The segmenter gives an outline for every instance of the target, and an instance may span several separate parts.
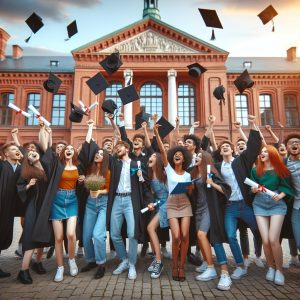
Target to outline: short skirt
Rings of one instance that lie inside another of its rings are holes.
[[[189,217],[193,216],[191,204],[187,195],[185,194],[176,194],[174,195],[169,195],[167,202],[167,213],[168,219],[175,218]]]
[[[208,207],[206,205],[206,207],[198,209],[198,208],[196,209],[195,214],[195,219],[196,231],[199,231],[208,232],[210,228],[210,216]]]
[[[54,200],[52,204],[50,216],[49,220],[62,220],[67,219],[74,216],[78,216],[78,203],[77,199],[76,192],[75,190],[70,190],[58,189]]]
[[[282,215],[286,215],[287,211],[287,207],[286,203],[283,199],[278,201],[273,200],[272,197],[267,194],[263,192],[261,192],[256,194],[253,203],[253,210],[255,215],[258,216],[265,216]]]

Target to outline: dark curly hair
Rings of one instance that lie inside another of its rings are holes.
[[[284,143],[286,147],[287,145],[288,141],[293,138],[295,138],[300,139],[300,134],[296,133],[291,133],[293,134],[290,134],[285,138],[283,143]]]
[[[175,168],[174,160],[173,159],[176,152],[180,152],[183,154],[184,160],[182,166],[183,170],[187,170],[190,165],[192,161],[192,155],[185,147],[181,146],[176,146],[171,148],[170,148],[167,154],[167,157],[168,161],[173,169]]]
[[[195,135],[193,134],[187,134],[183,136],[184,143],[187,139],[189,139],[193,140],[195,147],[196,145],[195,152],[196,153],[198,153],[200,151],[201,147],[201,139]]]

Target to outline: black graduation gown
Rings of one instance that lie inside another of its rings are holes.
[[[33,240],[33,236],[32,234],[35,229],[37,232],[41,229],[36,227],[36,222],[41,211],[41,209],[48,186],[48,182],[44,179],[38,179],[35,185],[26,190],[26,186],[30,180],[25,180],[24,178],[20,177],[17,183],[17,187],[19,196],[22,202],[26,203],[25,219],[23,232],[22,247],[23,252],[37,248],[40,248],[50,246],[50,243],[43,243],[37,240]]]
[[[153,196],[150,187],[150,183],[147,179],[144,183],[140,182],[138,177],[135,171],[135,174],[131,176],[131,199],[132,203],[135,222],[135,231],[134,238],[142,244],[145,240],[145,230],[144,219],[140,211],[142,208],[146,207],[149,203],[153,202]],[[122,167],[122,161],[114,157],[113,156],[110,167],[111,173],[111,180],[109,193],[108,197],[107,214],[106,220],[107,224],[107,231],[110,227],[110,221],[112,208],[118,185],[119,184]],[[137,162],[132,160],[131,161],[130,168],[137,169]]]
[[[14,172],[12,165],[7,161],[0,161],[0,251],[9,248],[12,242],[13,234],[13,228],[15,211],[16,203],[21,201],[18,196],[16,187],[16,183],[20,175],[21,168],[19,164]]]
[[[218,243],[222,243],[227,242],[227,238],[225,230],[224,222],[224,218],[226,203],[229,198],[231,194],[231,189],[229,185],[225,183],[220,175],[213,174],[212,181],[219,185],[220,185],[224,193],[224,195],[212,187],[208,189],[205,183],[204,189],[206,193],[206,197],[210,216],[210,229],[208,234],[208,238],[211,244]],[[196,200],[198,196],[198,192],[196,188],[195,188],[192,195],[194,205],[192,205],[193,209],[193,213],[194,215],[197,208],[197,202]]]

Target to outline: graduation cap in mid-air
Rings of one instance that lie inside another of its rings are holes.
[[[211,40],[215,40],[214,28],[218,28],[223,29],[223,27],[217,14],[216,10],[204,9],[199,8],[199,11],[204,21],[206,26],[209,27],[213,28],[212,31]]]
[[[70,23],[67,27],[68,38],[65,39],[65,41],[67,41],[73,36],[78,33],[77,24],[75,19],[74,21]]]
[[[240,94],[243,94],[244,90],[248,88],[250,88],[254,85],[254,81],[251,78],[247,70],[247,68],[234,82],[234,84],[237,88]]]
[[[29,37],[25,39],[25,42],[28,43],[32,35],[33,32],[34,34],[40,30],[44,25],[42,21],[42,18],[34,12],[25,20],[25,21],[30,28],[32,32]]]
[[[279,14],[277,12],[272,5],[269,5],[268,7],[263,10],[263,11],[258,14],[258,16],[261,20],[264,25],[268,23],[270,21],[272,21],[272,32],[276,31],[275,30],[275,28],[273,18],[277,15]]]

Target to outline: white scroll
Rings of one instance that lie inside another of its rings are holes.
[[[256,187],[254,188],[260,189],[261,192],[265,192],[267,194],[272,197],[278,193],[276,193],[274,192],[257,183],[246,177],[245,181],[243,182],[247,185],[251,187]]]
[[[148,211],[150,210],[148,209],[150,208],[146,207],[142,209],[141,210],[142,215],[143,214]],[[158,205],[160,202],[160,200],[156,201],[153,205],[154,205],[154,207]]]
[[[39,111],[32,105],[29,105],[28,108],[35,114],[36,118],[40,120],[48,127],[52,124],[44,118],[44,117],[40,115]]]
[[[89,113],[92,109],[98,105],[98,102],[96,102],[92,104],[88,107],[80,100],[79,99],[79,103],[81,107],[81,108],[84,112]]]
[[[209,163],[207,166],[207,177],[210,178],[211,174],[211,166]],[[211,184],[207,184],[207,188],[211,188]]]
[[[32,116],[28,113],[22,110],[17,106],[12,103],[9,103],[8,106],[9,107],[16,111],[16,114],[21,114],[28,118]]]

